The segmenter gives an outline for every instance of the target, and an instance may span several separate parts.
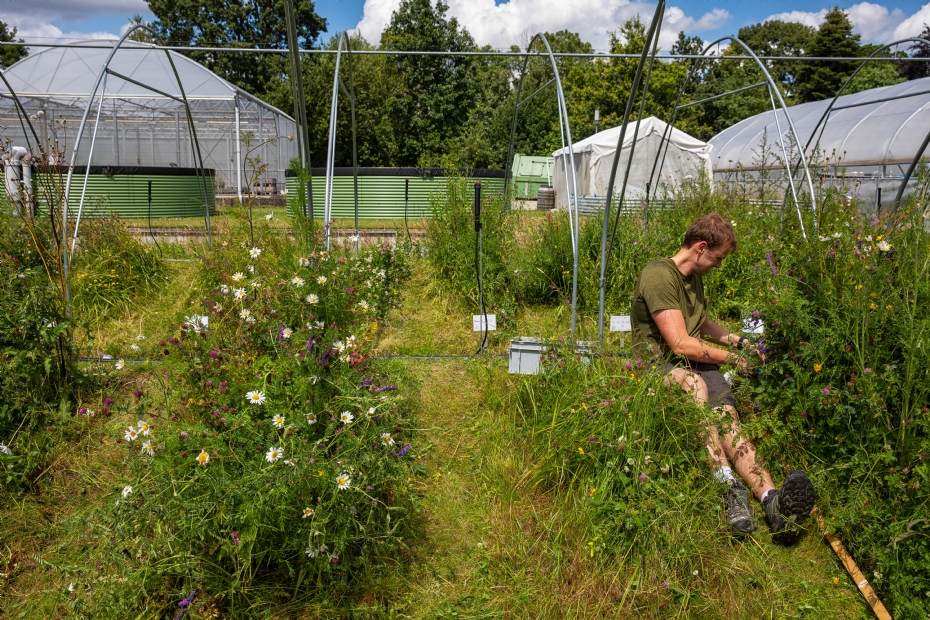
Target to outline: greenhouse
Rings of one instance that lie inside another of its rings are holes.
[[[833,99],[795,105],[788,109],[797,130],[801,145],[812,143],[808,151],[815,185],[819,182],[844,188],[867,204],[890,205],[894,200],[902,179],[923,144],[930,126],[930,78],[923,78],[839,97],[826,120],[817,125]],[[797,163],[798,148],[791,137],[785,112],[780,109],[776,115],[769,111],[741,121],[710,139],[714,176],[717,181],[742,183],[748,179],[758,179],[761,170],[773,171],[769,178],[776,181],[783,175],[784,152]],[[917,184],[913,176],[908,183],[908,191]]]
[[[172,186],[174,181],[195,176],[198,168],[178,79],[189,104],[204,168],[214,180],[217,193],[244,193],[252,181],[265,193],[283,192],[285,172],[291,159],[297,156],[295,120],[184,56],[170,51],[177,79],[165,51],[128,41],[114,55],[93,102],[74,166],[92,165],[87,200],[101,202],[96,192],[119,174],[134,175],[132,182],[145,184],[149,178],[173,191],[172,201],[185,190]],[[12,65],[4,75],[30,117],[47,152],[56,153],[62,163],[69,161],[91,90],[111,50],[97,47],[46,48]],[[0,135],[10,144],[21,147],[28,144],[8,88],[0,84]],[[133,212],[141,206],[127,197],[145,194],[129,191],[106,196],[113,210]],[[269,165],[266,173],[256,180],[252,171],[243,169],[247,156]],[[78,168],[71,198],[77,202],[83,179]],[[197,213],[202,213],[202,198],[191,194]],[[253,135],[248,148],[238,137],[247,132]],[[92,161],[87,162],[93,146]]]

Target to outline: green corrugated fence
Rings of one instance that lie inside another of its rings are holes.
[[[408,218],[428,217],[431,213],[430,195],[445,196],[447,182],[442,169],[394,168],[360,168],[358,177],[359,199],[359,217],[365,219],[395,219],[404,218],[405,182],[409,182]],[[354,218],[354,192],[352,168],[335,168],[333,185],[332,218]],[[484,197],[504,190],[503,170],[463,170],[462,174],[467,178],[469,183],[481,182]],[[313,168],[313,205],[315,218],[322,219],[325,205],[325,169]],[[287,198],[287,211],[289,215],[295,214],[295,203],[298,192],[298,180],[289,169],[286,180]]]
[[[207,169],[205,177],[197,175],[196,169],[175,168],[105,167],[92,166],[88,180],[82,217],[100,217],[115,213],[124,218],[140,218],[149,216],[148,193],[148,181],[152,180],[152,194],[151,217],[199,217],[204,215],[203,201],[204,191],[211,214],[215,212],[214,170]],[[66,173],[38,174],[33,178],[39,211],[47,204],[47,195],[59,196],[64,190]],[[70,192],[69,208],[71,216],[76,217],[84,181],[84,167],[75,167]]]

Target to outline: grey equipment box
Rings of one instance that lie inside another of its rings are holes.
[[[519,337],[511,340],[511,344],[509,358],[509,374],[538,374],[541,372],[540,363],[542,355],[550,349],[546,339],[525,337]]]

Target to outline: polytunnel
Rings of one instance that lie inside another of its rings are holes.
[[[156,176],[177,177],[185,170],[194,171],[199,164],[191,151],[190,132],[178,85],[180,78],[190,109],[205,168],[215,171],[216,190],[221,193],[247,193],[252,170],[244,170],[247,156],[268,166],[261,178],[259,190],[266,193],[283,191],[289,161],[297,156],[296,125],[291,117],[224,79],[193,60],[169,50],[178,74],[176,79],[164,50],[127,40],[110,61],[105,88],[97,91],[75,162],[75,174],[83,174],[91,146],[95,123],[98,118],[91,174]],[[47,151],[60,153],[64,162],[69,160],[90,92],[111,49],[95,47],[46,48],[19,61],[5,71],[5,76],[31,118]],[[0,84],[0,137],[18,146],[27,144],[7,87]],[[251,154],[239,137],[245,132],[253,134]],[[98,117],[97,110],[102,93],[103,105]]]
[[[922,146],[930,126],[930,77],[840,96],[827,119],[818,127],[818,122],[833,99],[795,105],[788,108],[802,144],[811,143],[808,158],[815,183],[847,188],[848,195],[857,194],[864,204],[890,206],[911,163]],[[776,115],[770,111],[745,119],[713,137],[709,143],[713,146],[712,159],[715,180],[724,183],[745,183],[749,179],[758,179],[760,171],[767,169],[772,173],[768,178],[776,181],[785,178],[781,140],[793,165],[797,165],[798,151],[788,132],[785,114],[780,108]],[[915,187],[916,179],[908,180],[908,189]]]

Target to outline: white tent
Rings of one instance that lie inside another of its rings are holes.
[[[574,144],[572,148],[578,197],[590,205],[592,198],[599,198],[601,207],[605,196],[621,130],[620,126],[600,132]],[[712,177],[710,157],[712,146],[676,129],[672,129],[666,140],[670,142],[662,170],[661,178],[653,180],[652,194],[662,194],[655,189],[658,184],[667,183],[671,187],[679,185],[686,175],[690,175],[696,178],[703,174]],[[646,196],[646,190],[667,124],[655,117],[646,117],[639,125],[633,162],[624,199],[641,200]],[[567,174],[569,188],[566,192],[566,164],[569,160],[567,148],[553,152],[555,160],[553,179],[557,207],[567,207],[570,195],[573,191],[571,174]],[[627,127],[614,186],[614,195],[618,195],[621,188],[637,123],[632,121]]]

